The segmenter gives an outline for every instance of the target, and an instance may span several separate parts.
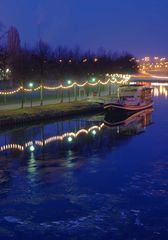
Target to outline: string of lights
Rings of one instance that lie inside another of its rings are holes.
[[[12,95],[19,92],[23,89],[23,87],[19,87],[18,89],[10,91],[0,91],[0,95]]]
[[[104,123],[103,122],[100,126],[96,125],[91,127],[88,129],[83,129],[85,128],[78,130],[80,131],[74,132],[68,132],[63,134],[59,136],[55,136],[48,138],[43,141],[40,141],[36,140],[35,142],[31,141],[28,142],[23,145],[17,144],[8,144],[1,146],[0,147],[0,152],[2,152],[8,150],[17,150],[22,152],[26,150],[25,149],[29,148],[31,152],[34,148],[35,151],[35,145],[38,146],[42,147],[53,142],[58,141],[62,141],[65,139],[67,139],[68,142],[72,142],[73,138],[77,138],[81,133],[89,134],[90,132],[94,135],[96,135],[96,130],[99,131],[104,127]]]
[[[96,86],[100,84],[102,85],[106,85],[110,83],[115,84],[123,84],[128,83],[128,82],[130,79],[130,75],[114,74],[106,74],[106,77],[110,77],[107,81],[103,82],[104,81],[99,80],[96,82],[91,82],[87,81],[81,84],[76,82],[71,83],[71,80],[69,86],[61,84],[57,86],[51,86],[41,85],[35,88],[34,89],[32,85],[31,88],[25,88],[21,86],[14,90],[10,91],[0,91],[0,95],[12,95],[17,93],[21,91],[24,92],[34,92],[40,90],[41,88],[47,90],[49,90],[70,89],[74,87],[79,87],[92,86]],[[94,81],[96,81],[95,78]]]

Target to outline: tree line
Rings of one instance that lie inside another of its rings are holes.
[[[90,50],[83,52],[77,45],[75,48],[71,49],[65,46],[59,46],[54,49],[47,43],[41,40],[36,43],[34,47],[29,47],[25,44],[24,46],[21,45],[20,36],[18,30],[12,26],[6,31],[0,31],[0,76],[1,80],[11,79],[14,84],[25,83],[29,81],[38,82],[38,83],[49,80],[56,80],[60,82],[66,79],[84,79],[89,78],[92,76],[99,77],[107,73],[125,73],[129,74],[137,72],[137,64],[131,54],[126,52],[120,54],[105,50],[101,47],[96,53]]]

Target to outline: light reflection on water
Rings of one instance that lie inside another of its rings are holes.
[[[155,97],[164,96],[166,99],[168,96],[168,82],[137,82],[141,84],[149,87],[153,87],[154,89],[154,95]]]
[[[125,119],[110,119],[101,115],[82,118],[10,131],[0,135],[0,239],[54,239],[125,239],[167,239],[168,207],[167,199],[168,195],[167,165],[168,153],[167,147],[168,131],[168,113],[166,100],[161,96],[155,100],[155,112],[149,110]]]

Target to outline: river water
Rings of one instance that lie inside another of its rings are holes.
[[[32,239],[64,239],[83,240],[87,239],[146,240],[168,239],[168,129],[168,101],[163,91],[159,95],[159,90],[156,91],[154,108],[125,119],[113,119],[109,123],[109,117],[104,123],[104,115],[97,115],[41,125],[11,130],[0,134],[0,239],[4,240],[13,239]]]

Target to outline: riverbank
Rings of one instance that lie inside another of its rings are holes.
[[[0,129],[5,128],[12,128],[16,126],[22,126],[26,124],[31,124],[38,123],[42,121],[53,120],[58,120],[66,118],[78,116],[78,115],[89,114],[103,111],[103,105],[98,104],[94,103],[79,101],[71,103],[53,104],[43,106],[39,106],[31,108],[18,109],[10,110],[0,110]]]

